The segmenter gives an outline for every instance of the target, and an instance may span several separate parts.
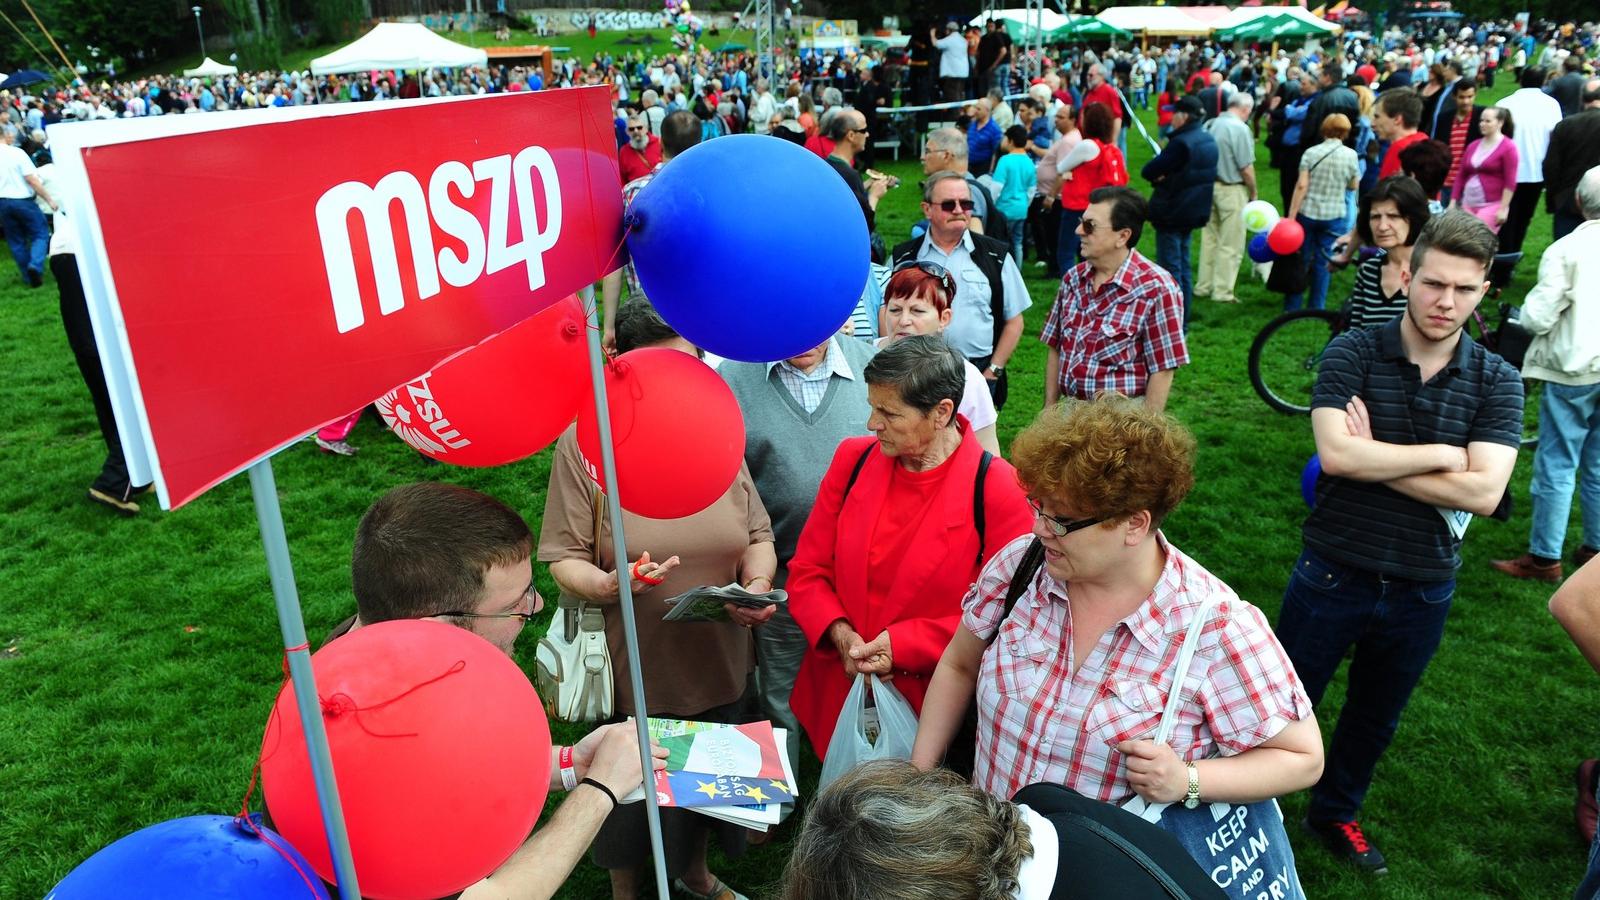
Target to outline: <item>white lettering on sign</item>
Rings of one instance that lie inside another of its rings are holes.
[[[451,449],[460,449],[470,445],[471,441],[463,437],[444,415],[432,392],[427,380],[433,373],[428,374],[385,395],[376,402],[377,408],[385,424],[405,442],[419,451],[432,454],[445,454]],[[429,427],[425,430],[412,422],[412,411],[399,402],[400,390],[405,390],[423,424]]]
[[[562,225],[561,191],[553,159],[547,150],[536,146],[474,162],[471,167],[454,160],[441,163],[431,175],[426,196],[418,179],[407,170],[389,173],[370,186],[355,180],[336,185],[318,198],[315,213],[337,328],[343,334],[365,323],[365,309],[359,290],[349,220],[353,211],[361,213],[371,259],[380,315],[389,315],[402,309],[405,303],[390,212],[394,202],[401,205],[419,300],[439,294],[442,280],[453,287],[468,287],[480,277],[520,264],[525,265],[529,290],[541,288],[546,282],[542,256],[556,244]],[[475,196],[478,184],[487,182],[489,209],[487,231],[473,213],[459,206],[450,194],[451,187],[465,199]],[[464,255],[449,246],[435,253],[432,225],[462,244]],[[521,240],[514,244],[508,242],[510,206],[514,194]],[[533,190],[532,172],[538,171],[542,195],[536,199]],[[546,218],[544,231],[538,228],[537,214],[541,199]]]

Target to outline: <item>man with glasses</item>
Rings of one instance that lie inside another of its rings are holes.
[[[1007,243],[970,231],[975,207],[967,180],[959,171],[935,172],[924,181],[922,210],[929,222],[927,234],[897,246],[892,255],[897,266],[911,260],[921,262],[931,272],[939,268],[949,273],[955,285],[951,322],[945,333],[946,341],[985,375],[997,410],[1003,407],[1007,393],[1006,367],[1023,333],[1023,312],[1032,305],[1027,290]]]
[[[328,642],[368,624],[401,619],[435,619],[458,625],[484,638],[509,655],[522,628],[544,605],[532,579],[532,534],[521,516],[492,497],[462,487],[433,483],[416,483],[395,488],[376,500],[359,523],[353,550],[352,581],[358,612],[332,630]],[[574,746],[551,748],[551,789],[572,792],[556,813],[495,872],[458,895],[463,900],[488,900],[499,896],[552,896],[581,857],[615,803],[642,783],[637,733],[632,723],[620,723],[595,730]],[[656,749],[657,768],[664,766],[665,750]]]
[[[1148,202],[1137,192],[1124,186],[1108,186],[1094,190],[1078,227],[1083,262],[1066,272],[1040,338],[1047,345],[1045,399],[1047,408],[1063,398],[1089,400],[1106,391],[1142,398],[1157,411],[1165,409],[1175,369],[1189,362],[1183,330],[1183,297],[1171,275],[1135,250],[1148,212]]]
[[[628,115],[626,124],[627,142],[619,151],[621,181],[624,185],[652,174],[662,161],[662,147],[660,138],[651,133],[647,119],[641,112]]]
[[[869,233],[875,231],[875,209],[891,184],[886,178],[876,178],[864,185],[861,177],[855,168],[856,159],[866,148],[869,138],[869,131],[864,115],[858,110],[846,108],[839,111],[828,124],[827,135],[835,144],[824,160],[843,178],[861,205]]]

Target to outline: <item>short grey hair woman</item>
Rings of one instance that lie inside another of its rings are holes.
[[[1040,784],[1024,788],[1011,802],[995,798],[942,769],[923,772],[900,761],[879,761],[856,767],[820,793],[811,806],[787,866],[780,900],[1071,900],[1097,898],[1169,900],[1174,897],[1221,899],[1224,895],[1174,838],[1158,827],[1111,805],[1092,801],[1060,785]]]
[[[965,386],[965,360],[938,335],[911,335],[880,350],[864,369],[870,412],[866,425],[872,436],[846,439],[834,453],[788,570],[789,611],[805,635],[807,648],[789,704],[820,757],[825,757],[846,696],[858,675],[893,676],[893,684],[918,711],[939,657],[959,623],[960,601],[982,566],[1001,546],[1032,528],[1032,514],[1010,465],[981,449],[970,423],[957,412]]]

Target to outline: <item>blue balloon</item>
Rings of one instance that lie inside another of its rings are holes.
[[[87,900],[111,897],[159,897],[165,900],[275,900],[285,898],[328,900],[328,894],[309,863],[287,841],[261,824],[260,814],[252,814],[254,825],[293,860],[293,864],[277,850],[230,816],[204,815],[177,819],[153,825],[122,838],[94,854],[69,874],[46,896],[46,900]]]
[[[1316,497],[1316,487],[1322,471],[1318,454],[1313,454],[1304,466],[1301,476],[1301,488],[1303,498],[1308,508],[1314,508]]]
[[[1276,256],[1273,250],[1269,246],[1266,233],[1258,233],[1249,240],[1247,252],[1251,260],[1257,263],[1266,263],[1274,261]]]
[[[852,190],[826,162],[797,144],[765,135],[730,135],[698,144],[670,161],[633,200],[624,220],[632,229],[626,242],[643,290],[666,322],[692,343],[719,356],[742,361],[768,362],[797,356],[823,343],[843,325],[861,297],[869,274],[870,247],[865,218]]]

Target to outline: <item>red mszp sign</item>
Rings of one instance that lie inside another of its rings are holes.
[[[97,326],[109,377],[128,381],[112,391],[127,432],[140,439],[167,506],[177,506],[319,425],[352,411],[597,279],[611,260],[621,235],[615,132],[606,89],[575,89],[436,102],[353,104],[335,113],[225,113],[237,127],[150,138],[93,144],[95,122],[60,130],[79,153],[65,171],[81,175],[92,198],[79,206],[90,220],[77,225],[89,258],[80,260],[87,290],[103,292]]]

